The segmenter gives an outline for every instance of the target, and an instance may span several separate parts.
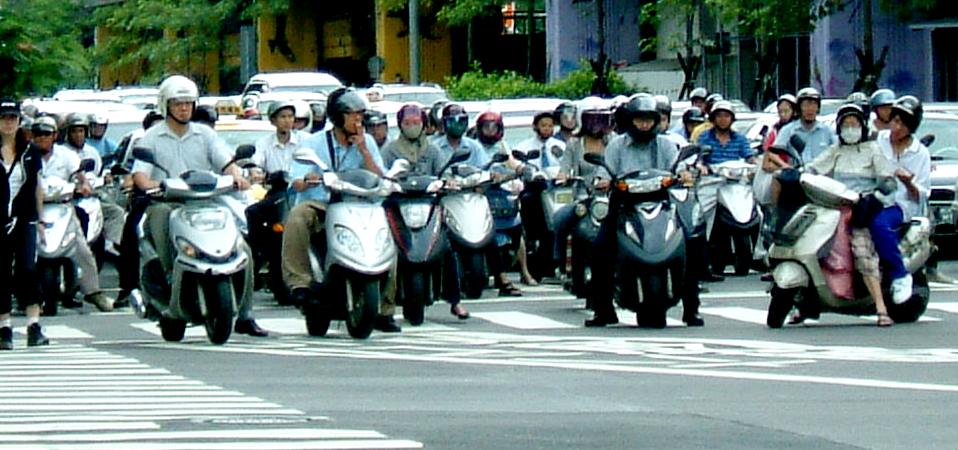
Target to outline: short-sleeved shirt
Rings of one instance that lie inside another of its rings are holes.
[[[82,149],[78,149],[67,143],[63,146],[69,150],[73,151],[79,155],[80,160],[91,159],[94,161],[94,166],[93,173],[99,174],[103,166],[100,154],[93,146],[85,143]]]
[[[483,167],[490,159],[483,147],[478,141],[468,137],[463,136],[460,141],[459,148],[453,149],[448,139],[444,138],[433,141],[433,144],[440,150],[441,160],[443,165],[448,162],[456,150],[461,149],[466,149],[470,151],[470,157],[465,161],[460,163],[479,168]]]
[[[838,139],[834,130],[821,122],[816,121],[810,129],[806,128],[802,120],[796,120],[785,126],[779,131],[773,146],[781,148],[789,148],[799,153],[804,161],[812,161],[826,150],[831,147],[838,144]],[[803,151],[799,152],[791,145],[790,140],[793,135],[797,135],[803,138],[805,142],[805,147]]]
[[[605,151],[605,160],[613,175],[618,176],[637,171],[651,169],[670,170],[678,155],[678,149],[674,142],[662,135],[658,135],[647,143],[639,143],[626,133],[615,138],[610,142]],[[601,167],[595,176],[608,178],[608,174]]]
[[[289,172],[295,151],[303,145],[303,134],[292,132],[289,139],[285,144],[279,142],[276,132],[256,140],[255,146],[256,150],[251,160],[256,166],[263,169],[268,173],[274,173],[282,171]]]
[[[320,161],[324,163],[327,169],[336,172],[364,168],[364,158],[356,145],[345,147],[336,140],[332,130],[317,133],[303,143],[303,147],[312,149]],[[296,203],[307,200],[311,200],[326,203],[329,199],[329,193],[325,186],[319,185],[310,187],[303,192],[298,193]],[[301,180],[308,174],[317,172],[321,170],[313,165],[301,163],[294,160],[290,168],[290,179]],[[383,160],[373,137],[365,133],[365,144],[378,168],[384,170]],[[333,144],[333,160],[330,156],[329,141]]]
[[[891,162],[894,167],[906,170],[915,176],[912,181],[919,191],[919,200],[914,199],[901,180],[897,180],[898,188],[895,193],[895,202],[901,207],[906,219],[922,214],[922,205],[928,200],[930,193],[930,181],[931,163],[929,151],[918,139],[913,137],[912,144],[899,155],[896,155],[890,141],[891,130],[884,130],[879,132],[876,141],[884,156]]]
[[[113,155],[116,151],[117,143],[111,139],[104,137],[100,139],[87,138],[86,143],[92,147],[97,150],[98,154],[103,158]]]
[[[584,160],[585,151],[583,139],[580,139],[568,146],[561,161],[561,167],[560,171],[570,176],[578,176],[583,178],[588,186],[592,185],[593,179],[596,175],[598,167]]]
[[[69,180],[71,176],[79,170],[81,160],[78,154],[74,151],[60,145],[55,144],[48,158],[41,158],[41,167],[40,176],[44,178],[53,176],[58,177],[64,180]]]
[[[391,167],[394,162],[399,159],[404,159],[410,162],[409,172],[419,174],[437,175],[445,162],[438,148],[430,143],[427,139],[423,138],[413,141],[400,137],[400,138],[390,141],[384,146],[381,152],[383,161],[385,167]]]
[[[754,155],[747,139],[742,135],[730,129],[730,137],[727,143],[723,145],[718,138],[715,127],[702,133],[698,141],[699,145],[711,147],[711,152],[706,159],[706,164],[717,164],[728,161],[746,159]]]
[[[543,169],[547,167],[560,166],[561,161],[551,150],[555,147],[559,147],[563,154],[566,148],[566,143],[554,137],[551,137],[543,142],[538,136],[534,136],[519,143],[515,148],[523,153],[527,153],[534,150],[540,150],[540,158],[527,161]]]
[[[854,179],[869,178],[885,178],[893,176],[895,169],[874,141],[867,141],[856,145],[839,145],[831,147],[806,166],[806,168],[820,174],[827,175],[844,182],[855,191],[861,193],[866,191],[862,186],[873,187],[871,183],[861,184]]]
[[[209,170],[219,174],[232,158],[232,153],[223,140],[219,139],[215,132],[205,125],[192,122],[188,124],[186,133],[182,136],[176,135],[168,126],[165,121],[150,128],[135,145],[153,150],[156,162],[169,171],[169,175],[150,163],[138,160],[134,163],[133,172],[143,173],[156,182],[171,177],[176,177],[189,170]]]

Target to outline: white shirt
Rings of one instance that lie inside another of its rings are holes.
[[[81,161],[87,159],[93,159],[95,164],[93,172],[99,175],[102,168],[102,158],[98,150],[94,147],[85,143],[82,149],[77,149],[67,142],[63,147],[76,153],[79,157]]]
[[[264,170],[268,173],[273,173],[283,171],[289,172],[292,163],[295,150],[302,146],[302,139],[306,134],[296,132],[292,132],[287,143],[281,144],[276,133],[265,136],[257,140],[255,144],[256,150],[251,160],[255,164]]]
[[[79,155],[74,151],[63,146],[54,144],[50,154],[46,157],[41,157],[42,166],[40,176],[44,178],[51,176],[59,177],[64,180],[69,180],[71,176],[79,170],[81,160]]]
[[[558,167],[561,163],[560,158],[551,152],[554,147],[559,147],[563,154],[566,148],[566,144],[560,140],[550,136],[546,141],[542,141],[538,136],[534,136],[521,142],[516,146],[516,150],[526,153],[533,150],[539,150],[541,154],[539,158],[528,161],[542,169],[546,167]]]
[[[919,199],[915,200],[907,189],[902,181],[897,179],[898,187],[895,193],[895,202],[902,208],[906,222],[911,217],[922,215],[930,193],[930,179],[931,163],[929,151],[917,138],[913,136],[911,145],[903,151],[900,155],[896,155],[892,147],[890,139],[891,130],[883,130],[878,133],[876,141],[885,157],[890,161],[894,167],[906,170],[914,175],[912,182],[919,192]]]

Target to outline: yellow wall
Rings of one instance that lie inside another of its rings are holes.
[[[397,73],[403,81],[409,81],[409,62],[408,35],[398,37],[399,33],[405,31],[405,26],[401,19],[394,17],[388,17],[385,12],[380,10],[376,16],[377,54],[385,59],[386,64],[382,76],[383,82],[391,82],[395,81]],[[452,44],[449,34],[445,29],[441,29],[431,34],[442,37],[436,40],[421,38],[420,43],[420,81],[442,83],[445,77],[450,76],[452,72],[451,50]]]
[[[311,16],[290,14],[287,18],[286,33],[286,40],[295,57],[295,61],[291,61],[278,50],[270,52],[269,41],[275,39],[276,22],[274,16],[261,16],[256,21],[257,45],[257,66],[259,72],[287,71],[298,70],[315,70],[319,57],[316,35],[316,24]]]

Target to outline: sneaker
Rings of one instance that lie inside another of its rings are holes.
[[[374,324],[374,328],[379,331],[389,333],[396,333],[401,332],[401,328],[394,320],[393,316],[389,315],[380,315],[375,319]]]
[[[2,327],[0,330],[0,350],[14,350],[13,337],[13,332],[11,327]]]
[[[49,345],[49,339],[42,333],[41,326],[37,323],[28,326],[27,331],[27,343],[28,347]]]
[[[93,304],[99,311],[104,312],[109,312],[113,310],[113,301],[101,292],[96,292],[98,293],[90,294],[84,297],[84,301]]]
[[[912,294],[912,289],[913,279],[910,274],[903,277],[893,280],[891,285],[892,297],[895,304],[902,304],[911,298]]]

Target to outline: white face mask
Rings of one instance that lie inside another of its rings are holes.
[[[841,129],[841,137],[844,142],[851,145],[859,143],[861,139],[862,135],[862,129],[859,127],[846,127]]]
[[[418,125],[406,126],[400,128],[405,138],[412,140],[418,139],[422,133],[423,129],[423,124],[416,124]]]

